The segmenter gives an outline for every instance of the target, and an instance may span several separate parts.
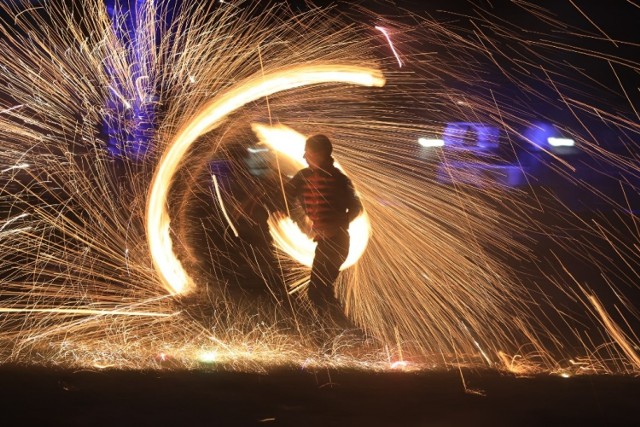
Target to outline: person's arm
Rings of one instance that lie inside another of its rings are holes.
[[[362,204],[355,190],[352,182],[349,178],[345,176],[346,184],[346,193],[347,201],[346,205],[348,212],[349,223],[352,221],[362,212],[363,208]]]
[[[284,185],[285,196],[287,208],[291,211],[296,207],[300,205],[300,201],[299,197],[301,193],[302,189],[302,185],[303,177],[300,170],[294,177],[287,181]]]
[[[305,177],[303,171],[299,171],[294,177],[285,184],[285,190],[288,209],[288,214],[291,219],[300,229],[303,233],[312,238],[312,225],[306,214],[301,198],[304,187]]]

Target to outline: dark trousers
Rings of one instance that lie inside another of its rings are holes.
[[[308,297],[321,316],[327,316],[341,327],[350,327],[350,323],[346,317],[339,302],[334,293],[334,283],[338,276],[340,267],[346,259],[349,251],[349,235],[347,229],[341,229],[333,236],[318,240],[312,267],[310,281],[308,291]]]

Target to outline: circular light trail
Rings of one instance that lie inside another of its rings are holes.
[[[256,75],[235,86],[206,104],[192,120],[180,129],[163,154],[154,174],[148,193],[146,208],[146,234],[154,267],[164,287],[172,294],[186,294],[195,287],[193,280],[185,270],[173,250],[170,228],[170,218],[167,206],[167,197],[175,174],[185,154],[196,139],[201,135],[217,127],[223,119],[246,104],[282,91],[315,84],[332,83],[341,83],[365,86],[384,86],[385,80],[380,71],[372,68],[346,65],[332,64],[330,65],[311,65],[295,66],[262,75]]]
[[[270,215],[268,222],[270,234],[278,248],[302,264],[311,267],[315,253],[316,243],[311,239],[287,216],[283,216],[276,213]],[[261,141],[272,149],[285,156],[299,169],[306,167],[306,163],[303,159],[306,136],[284,125],[266,126],[258,123],[252,124],[252,128]],[[343,270],[355,264],[362,255],[367,245],[371,230],[368,215],[364,209],[349,225],[350,244],[349,253],[341,268]],[[343,172],[346,172],[336,160],[335,166]]]

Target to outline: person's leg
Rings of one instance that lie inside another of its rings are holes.
[[[349,251],[349,237],[348,232],[344,231],[339,233],[331,238],[318,241],[313,264],[308,292],[309,299],[321,315],[326,315],[333,320],[343,326],[349,326],[344,325],[346,318],[339,302],[334,293],[334,283],[338,276],[340,267],[346,259]]]

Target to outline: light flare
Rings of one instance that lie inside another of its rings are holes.
[[[219,355],[217,351],[213,350],[204,350],[199,353],[197,357],[200,362],[209,364],[217,362],[219,359]]]

